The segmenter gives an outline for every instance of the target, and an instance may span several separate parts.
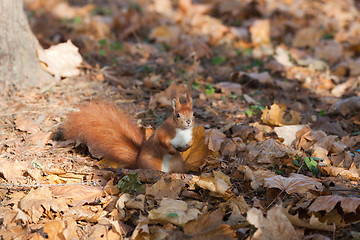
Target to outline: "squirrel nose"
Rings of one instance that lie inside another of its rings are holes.
[[[189,126],[191,123],[191,119],[187,119],[186,122]]]

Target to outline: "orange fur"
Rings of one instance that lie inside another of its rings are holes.
[[[114,103],[106,103],[99,101],[95,101],[93,102],[85,103],[80,107],[80,111],[69,113],[67,121],[64,125],[64,131],[66,139],[73,139],[78,142],[85,143],[88,147],[93,156],[117,161],[124,163],[125,167],[132,168],[136,168],[136,163],[137,155],[140,150],[144,137],[141,131],[128,115],[120,112]]]
[[[127,168],[138,168],[160,170],[171,172],[184,172],[184,163],[180,151],[184,151],[191,146],[193,140],[182,143],[182,138],[176,138],[178,129],[187,131],[187,136],[191,136],[192,128],[194,125],[194,120],[191,97],[188,92],[186,104],[181,104],[178,97],[173,100],[173,115],[166,120],[153,134],[147,141],[144,141],[144,136],[140,130],[128,115],[120,112],[114,103],[106,103],[99,101],[90,102],[82,105],[79,111],[68,114],[68,119],[64,126],[64,131],[66,139],[73,139],[87,145],[91,154],[96,157],[119,161]],[[171,141],[179,141],[181,146],[175,145],[178,149],[173,148]],[[166,166],[162,164],[165,158]]]

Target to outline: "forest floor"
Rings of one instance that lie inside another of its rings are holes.
[[[71,40],[80,53],[61,50],[54,59],[64,57],[69,62],[82,56],[82,62],[78,69],[53,69],[54,81],[52,85],[10,93],[0,100],[0,239],[280,239],[360,239],[360,192],[359,188],[360,158],[360,7],[356,0],[275,0],[245,1],[215,0],[201,1],[141,0],[107,1],[65,0],[57,1],[25,0],[26,10],[32,30],[44,49]],[[196,119],[193,147],[183,154],[187,174],[167,174],[155,171],[121,169],[117,163],[93,158],[88,151],[63,138],[61,127],[68,113],[75,110],[80,103],[94,99],[109,99],[132,116],[138,125],[145,128],[156,128],[171,114],[170,101],[171,90],[191,87]]]

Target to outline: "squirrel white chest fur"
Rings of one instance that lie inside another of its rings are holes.
[[[189,143],[192,139],[192,128],[187,128],[189,129],[176,129],[176,135],[170,142],[172,146],[176,149],[180,147],[183,148],[185,148]]]

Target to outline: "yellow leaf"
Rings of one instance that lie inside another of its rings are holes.
[[[263,112],[261,118],[261,119],[265,124],[276,125],[274,126],[292,125],[296,125],[300,123],[301,119],[300,113],[292,110],[290,110],[289,115],[290,116],[285,116],[286,110],[287,112],[287,107],[283,104],[278,105],[277,103],[272,104],[269,110],[267,107]]]

